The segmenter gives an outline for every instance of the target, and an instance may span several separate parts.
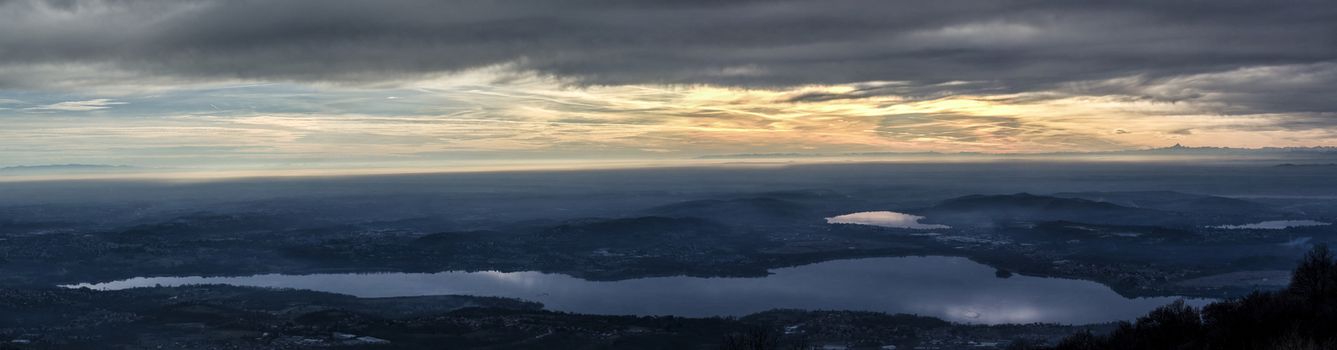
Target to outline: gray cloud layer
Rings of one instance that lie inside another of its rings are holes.
[[[597,83],[692,83],[791,84],[879,80],[952,81],[998,80],[1020,84],[1094,79],[1135,74],[1158,76],[1226,70],[1245,66],[1317,63],[1337,59],[1337,5],[1327,2],[1212,1],[1208,2],[1126,1],[1044,2],[1034,1],[912,1],[858,0],[808,1],[510,1],[170,0],[41,1],[0,0],[0,51],[6,63],[106,62],[151,73],[272,79],[382,79],[385,74],[414,74],[514,62],[526,68]]]
[[[391,82],[435,73],[501,64],[560,77],[579,84],[667,83],[766,86],[877,81],[909,82],[913,85],[872,85],[849,96],[822,95],[802,96],[800,100],[824,100],[884,94],[936,95],[974,91],[1011,92],[1054,90],[1090,94],[1126,94],[1161,100],[1220,100],[1222,113],[1296,112],[1319,113],[1337,110],[1337,102],[1324,96],[1337,79],[1337,3],[1326,1],[1003,1],[981,0],[898,1],[880,0],[779,1],[590,0],[432,1],[257,0],[0,0],[0,90],[74,85],[93,80],[87,67],[120,71],[115,79],[248,80],[366,83]],[[1251,76],[1238,71],[1256,67],[1283,67]]]

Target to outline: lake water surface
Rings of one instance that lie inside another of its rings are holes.
[[[1278,220],[1274,221],[1266,221],[1257,223],[1241,225],[1228,225],[1214,226],[1211,228],[1228,229],[1257,229],[1278,230],[1296,227],[1323,226],[1331,225],[1331,223],[1322,222],[1311,220]]]
[[[925,217],[896,212],[886,211],[870,211],[847,214],[828,218],[826,218],[828,224],[851,224],[910,229],[949,229],[951,226],[936,224],[925,224],[919,222]]]
[[[520,298],[544,303],[547,309],[579,313],[621,315],[738,316],[778,308],[818,310],[856,310],[919,314],[959,322],[991,324],[1045,322],[1080,324],[1132,319],[1177,298],[1124,298],[1102,284],[1088,281],[1020,276],[997,278],[993,268],[958,257],[898,257],[830,261],[797,267],[774,269],[769,277],[743,278],[656,277],[616,281],[589,281],[565,275],[534,272],[465,272],[288,275],[273,274],[238,277],[145,277],[104,283],[72,285],[64,287],[115,290],[140,287],[210,284],[307,289],[369,297],[387,297],[456,294]]]

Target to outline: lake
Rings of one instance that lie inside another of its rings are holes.
[[[1227,229],[1254,229],[1279,230],[1296,227],[1324,226],[1331,225],[1330,223],[1322,222],[1311,220],[1278,220],[1274,221],[1266,221],[1257,223],[1241,225],[1227,225],[1213,226],[1210,228]]]
[[[1088,281],[1015,275],[1009,278],[997,278],[993,268],[963,258],[930,256],[839,260],[773,270],[768,277],[744,278],[657,277],[614,281],[589,281],[565,275],[534,272],[461,272],[285,275],[275,274],[234,277],[143,277],[105,283],[70,285],[63,287],[114,290],[141,287],[210,284],[304,289],[370,297],[388,297],[456,294],[518,298],[540,302],[549,310],[606,315],[672,315],[689,317],[738,316],[779,308],[818,310],[857,310],[926,315],[957,322],[991,324],[1044,322],[1082,324],[1132,319],[1177,298],[1124,298],[1103,285]],[[1203,304],[1201,299],[1190,303]]]
[[[870,211],[847,214],[828,218],[826,218],[828,224],[846,224],[865,225],[896,228],[913,229],[949,229],[951,226],[936,224],[925,224],[919,222],[925,217],[896,212],[886,211]]]

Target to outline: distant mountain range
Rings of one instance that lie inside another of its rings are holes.
[[[1337,147],[1276,147],[1254,148],[1204,147],[1191,147],[1177,144],[1169,147],[1129,150],[1093,152],[1006,153],[959,152],[878,152],[820,153],[753,153],[708,155],[697,157],[697,159],[762,159],[795,158],[904,157],[935,157],[944,156],[967,157],[1078,157],[1105,156],[1137,156],[1141,155],[1164,156],[1242,157],[1257,158],[1329,157],[1337,159]]]

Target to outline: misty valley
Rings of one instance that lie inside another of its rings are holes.
[[[0,0],[0,350],[611,349],[790,350],[1337,350],[1337,62],[1337,1],[783,0]]]
[[[0,183],[0,279],[5,313],[0,337],[73,348],[112,343],[231,344],[238,347],[413,347],[438,341],[520,348],[601,344],[612,347],[713,347],[731,335],[776,328],[775,339],[857,347],[978,348],[1018,343],[1051,344],[1080,331],[1103,332],[1180,299],[1192,307],[1288,287],[1296,262],[1315,246],[1333,242],[1337,210],[1337,167],[1275,167],[1251,162],[1211,163],[986,162],[972,163],[754,164],[648,169],[238,179],[207,181],[99,180]],[[135,337],[116,330],[143,329]],[[425,326],[449,331],[417,332]]]

